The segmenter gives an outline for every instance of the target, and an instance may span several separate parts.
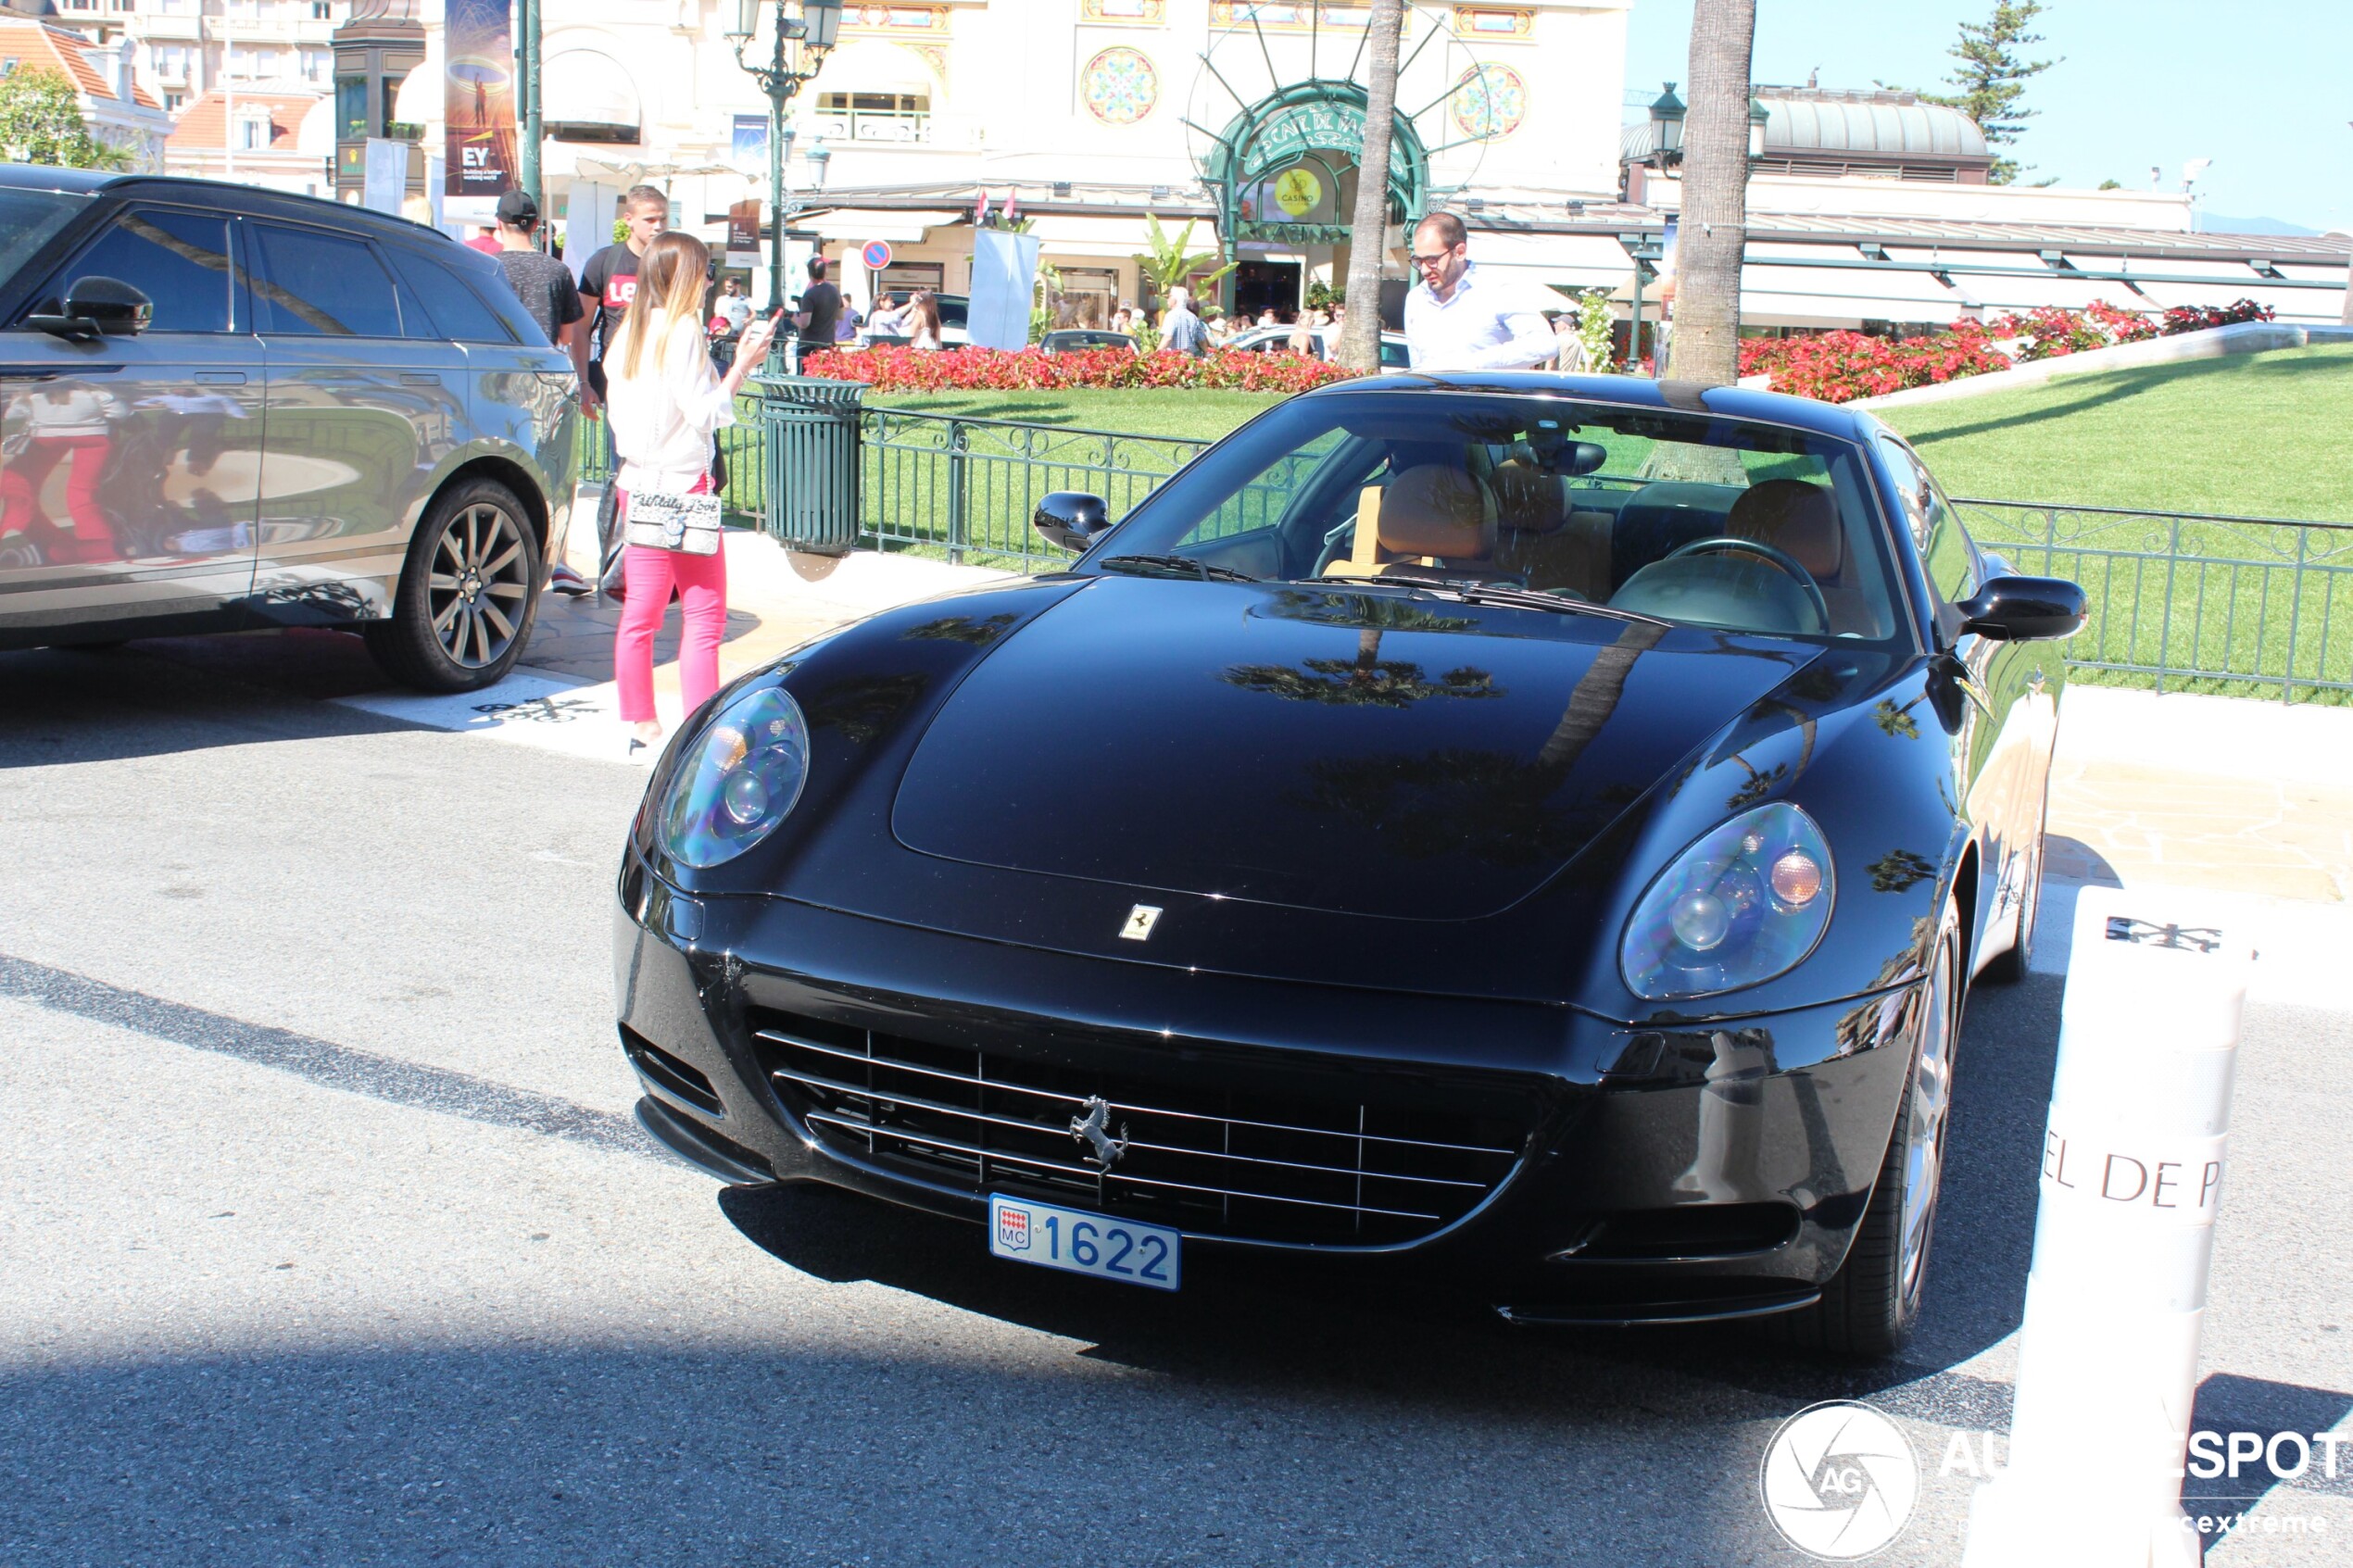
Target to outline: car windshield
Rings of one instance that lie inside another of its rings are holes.
[[[1775,634],[1885,641],[1896,632],[1889,564],[1860,452],[1850,444],[1772,424],[1539,395],[1418,391],[1408,394],[1343,394],[1292,399],[1202,456],[1160,489],[1080,565],[1087,571],[1114,557],[1176,557],[1259,579],[1377,579],[1442,595],[1483,591],[1514,603],[1583,602],[1669,621]]]
[[[87,197],[49,191],[0,188],[0,282],[14,276],[29,260],[43,254],[49,241],[86,207]]]

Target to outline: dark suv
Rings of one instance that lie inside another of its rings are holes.
[[[500,679],[527,643],[547,560],[559,558],[573,496],[577,396],[572,367],[525,313],[495,261],[429,228],[347,206],[220,182],[0,164],[0,649],[283,625],[349,625],[391,676],[422,690],[467,691]]]

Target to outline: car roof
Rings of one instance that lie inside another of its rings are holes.
[[[1341,393],[1401,396],[1428,392],[1474,392],[1563,395],[1623,407],[1709,414],[1776,423],[1844,440],[1865,439],[1877,423],[1866,413],[1808,398],[1730,386],[1703,387],[1697,383],[1629,375],[1582,375],[1533,371],[1412,372],[1339,382],[1303,395],[1314,398]]]
[[[412,239],[430,238],[436,243],[451,243],[448,236],[427,225],[350,204],[222,181],[21,164],[0,164],[0,187],[197,202],[217,205],[236,213],[289,217]]]

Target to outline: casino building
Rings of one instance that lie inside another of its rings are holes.
[[[1285,310],[1345,278],[1362,125],[1367,6],[1292,0],[968,0],[852,4],[834,51],[790,107],[784,196],[791,250],[847,258],[877,239],[893,252],[887,273],[848,268],[847,286],[967,288],[976,205],[1030,221],[1073,320],[1099,320],[1122,300],[1143,302],[1147,214],[1234,270],[1226,285],[1236,308]],[[1807,88],[1759,88],[1752,111],[1751,239],[1743,320],[1765,330],[1919,324],[2100,296],[2142,308],[2258,297],[2290,320],[2335,321],[2344,297],[2347,241],[2196,233],[2183,193],[2039,189],[1987,184],[1983,135],[1964,116],[1898,94]],[[1465,214],[1480,264],[1566,291],[1604,287],[1630,313],[1638,270],[1646,283],[1680,199],[1680,100],[1668,90],[1648,112],[1624,107],[1627,0],[1497,0],[1407,6],[1389,195],[1390,275],[1402,278],[1403,224],[1441,204]],[[601,233],[622,188],[644,179],[669,190],[678,220],[720,242],[730,205],[767,191],[765,104],[724,38],[733,0],[570,0],[547,10],[542,69],[548,206],[579,234]],[[398,94],[398,121],[431,116],[439,75],[434,0],[379,0],[420,8],[428,57]]]

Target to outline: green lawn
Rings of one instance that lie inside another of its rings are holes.
[[[2064,379],[2043,386],[1888,410],[1881,416],[1913,441],[1947,490],[1957,495],[2121,508],[2353,522],[2353,345],[2245,355]]]
[[[904,408],[920,411],[1139,434],[1214,440],[1281,400],[1283,395],[1222,391],[1140,390],[970,392],[868,395],[864,406]]]

